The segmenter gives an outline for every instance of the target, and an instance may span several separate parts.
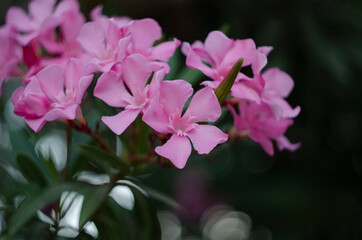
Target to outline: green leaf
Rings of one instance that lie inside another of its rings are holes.
[[[137,221],[139,224],[140,230],[142,235],[142,239],[161,239],[161,231],[159,221],[155,210],[150,198],[144,194],[140,188],[132,183],[127,181],[118,182],[120,185],[124,185],[129,187],[133,194],[135,199],[135,205],[134,209],[136,216]]]
[[[243,63],[243,59],[241,58],[236,62],[230,71],[220,84],[215,91],[215,95],[216,95],[220,104],[222,104],[225,99],[228,95],[230,91],[230,90],[233,85],[238,74],[239,73]]]
[[[84,195],[84,201],[81,210],[79,222],[79,229],[82,229],[86,222],[90,220],[90,219],[93,215],[99,208],[99,207],[104,201],[107,197],[109,193],[110,187],[107,185],[101,185],[103,186],[98,186],[94,188],[90,188],[88,193]]]
[[[20,171],[23,175],[28,181],[36,184],[39,186],[43,186],[47,185],[47,181],[46,178],[43,173],[33,159],[26,155],[22,153],[21,153],[17,156],[16,160]]]
[[[52,154],[49,154],[49,156],[43,156],[43,155],[39,150],[38,155],[39,157],[41,161],[42,161],[46,168],[48,175],[50,175],[51,179],[55,182],[59,182],[59,174],[54,164],[54,162],[52,158]]]
[[[121,174],[126,175],[130,173],[130,170],[128,166],[118,157],[104,150],[94,146],[88,145],[79,145],[86,155],[98,165],[104,168],[104,164],[106,164],[115,168],[116,168],[121,171]]]
[[[73,191],[80,190],[84,187],[82,185],[73,183],[66,183],[35,191],[22,202],[19,207],[11,216],[8,222],[7,229],[7,234],[8,238],[6,239],[11,239],[22,227],[36,212],[39,209],[54,201],[59,198],[64,191]]]
[[[10,142],[14,153],[15,152],[24,152],[35,158],[36,156],[35,150],[34,149],[34,145],[28,140],[31,139],[31,136],[24,131],[17,131],[9,130],[9,134]]]
[[[113,199],[109,197],[101,207],[99,211],[95,216],[93,220],[97,227],[99,234],[98,239],[126,240],[129,239],[142,239],[136,222],[133,215],[133,212],[127,210],[118,205]]]
[[[173,208],[179,208],[180,206],[177,202],[170,197],[163,193],[144,185],[137,181],[137,179],[129,177],[126,177],[126,179],[137,185],[146,192],[150,197],[163,203]]]

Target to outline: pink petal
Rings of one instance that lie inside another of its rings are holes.
[[[231,90],[231,95],[234,97],[241,99],[247,100],[254,101],[259,104],[261,103],[261,100],[259,95],[254,89],[250,88],[244,84],[239,82],[234,84]]]
[[[252,64],[251,67],[253,71],[254,76],[256,75],[260,75],[261,70],[265,67],[267,63],[267,59],[266,55],[258,51],[257,50],[255,60]]]
[[[275,154],[274,153],[273,145],[270,139],[266,137],[266,136],[259,132],[251,131],[250,135],[249,133],[249,138],[256,142],[260,144],[267,154],[271,156]]]
[[[191,153],[191,145],[189,139],[185,136],[179,136],[175,134],[174,134],[164,145],[156,147],[155,152],[156,150],[156,153],[170,160],[176,167],[180,169],[184,168],[185,165]]]
[[[237,39],[236,41],[235,39],[233,46],[226,52],[223,60],[222,63],[223,68],[227,68],[227,72],[229,71],[238,59],[242,58],[244,59],[243,64],[243,66],[247,66],[251,64],[255,61],[256,53],[256,47],[255,42],[251,39]]]
[[[26,87],[24,91],[25,96],[26,95],[30,94],[42,96],[46,97],[46,96],[43,91],[40,85],[38,78],[34,77],[32,77]]]
[[[105,34],[101,24],[99,24],[96,22],[89,22],[85,24],[84,24],[80,31],[78,38],[78,40],[82,46],[84,50],[99,57],[100,57],[101,53],[105,51]]]
[[[188,113],[193,117],[193,121],[196,122],[213,122],[217,120],[220,116],[221,114],[221,108],[216,96],[214,92],[211,88],[207,87],[198,91],[193,97],[188,108],[187,113]]]
[[[125,37],[119,40],[119,44],[118,42],[119,48],[119,52],[120,52],[119,56],[120,60],[122,60],[126,57],[128,53],[127,51],[129,46],[131,42],[131,36],[126,36],[128,37]]]
[[[154,72],[154,74],[150,84],[149,96],[149,99],[153,99],[159,94],[160,88],[161,83],[164,78],[166,74],[166,70],[165,69],[161,69],[161,70]]]
[[[50,16],[46,18],[44,22],[43,21],[39,30],[40,35],[43,36],[48,33],[48,32],[61,24],[62,20],[53,16]]]
[[[151,65],[150,67],[149,62],[147,58],[140,54],[132,54],[126,58],[121,66],[122,76],[122,77],[128,88],[129,88],[133,95],[143,92],[143,91],[148,80],[152,72]]]
[[[221,82],[222,81],[204,81],[199,85],[205,85],[203,86],[209,87],[213,89],[216,89],[219,85]]]
[[[59,3],[55,11],[54,15],[62,19],[61,26],[62,34],[63,34],[66,41],[76,40],[82,26],[83,26],[85,22],[85,18],[79,9],[79,5],[78,1],[74,0],[64,0],[60,2]]]
[[[160,26],[159,25],[155,20],[148,18],[140,20],[135,20],[131,23],[131,27],[132,39],[135,46],[136,50],[143,50],[148,48],[152,46],[152,45],[156,40],[160,39],[162,35],[162,31]]]
[[[292,90],[294,86],[294,82],[292,78],[286,73],[277,68],[270,68],[262,74],[262,76],[265,81],[265,91],[268,91],[268,93],[273,95],[282,97],[284,98],[288,96]]]
[[[218,79],[218,76],[216,72],[212,69],[203,63],[199,55],[196,54],[194,50],[193,51],[191,48],[186,57],[186,65],[191,68],[200,70],[202,72],[207,76],[214,80],[221,80],[223,79]],[[189,43],[185,43],[183,44],[187,44]]]
[[[232,45],[233,41],[223,34],[222,32],[218,31],[213,31],[211,32],[210,32],[205,40],[205,49],[212,58],[214,62],[214,63],[211,64],[219,65],[222,61],[226,53]]]
[[[169,60],[174,53],[176,49],[181,43],[179,40],[175,39],[172,41],[164,42],[160,44],[153,48],[151,54],[150,58],[153,60],[169,61]]]
[[[48,98],[54,101],[57,101],[57,97],[64,93],[64,75],[63,71],[61,67],[57,65],[52,65],[43,69],[36,74],[36,75],[39,80],[39,81],[41,88],[45,94]]]
[[[159,102],[159,97],[158,97],[154,99],[153,100],[148,108],[146,109],[142,118],[143,121],[158,133],[170,133],[170,129],[168,127],[169,122],[163,111],[162,106]]]
[[[226,142],[228,138],[228,135],[224,133],[218,128],[216,126],[210,125],[196,125],[193,130],[192,130],[186,134],[191,140],[195,149],[197,150],[199,154],[207,154],[219,144]]]
[[[102,13],[103,11],[103,7],[102,5],[98,5],[92,9],[90,13],[90,19],[93,21],[95,21],[104,19],[104,17]]]
[[[65,119],[74,120],[76,117],[76,113],[78,106],[78,104],[73,104],[63,109],[61,108],[57,108],[50,110],[47,114],[46,112],[45,117],[46,121],[53,121],[59,119]]]
[[[259,46],[257,50],[267,56],[269,55],[269,54],[273,49],[273,47],[269,46],[261,46],[260,48]]]
[[[112,131],[118,135],[122,134],[125,129],[135,120],[141,111],[142,110],[136,109],[127,109],[123,111],[114,116],[108,117],[110,116],[104,116],[103,115],[102,120]]]
[[[301,109],[300,106],[298,106],[293,109],[285,99],[276,97],[272,97],[268,98],[263,98],[263,101],[269,104],[272,109],[275,116],[278,120],[280,117],[289,118],[293,118],[297,116],[300,112]]]
[[[81,78],[81,77],[85,75],[85,72],[86,70],[84,65],[80,60],[73,58],[69,60],[66,66],[64,71],[65,85],[66,89],[73,90],[73,91],[79,87],[79,81]]]
[[[82,99],[85,92],[91,83],[93,79],[93,74],[89,75],[87,75],[83,77],[79,80],[79,85],[74,94],[76,94],[76,98],[75,103],[80,104],[81,104]]]
[[[31,20],[24,10],[18,7],[11,7],[8,11],[6,17],[6,24],[12,26],[14,26],[17,30],[28,31],[32,30],[33,28],[31,24]]]
[[[193,88],[192,88],[191,84],[183,80],[174,80],[172,81],[164,81],[161,83],[160,94],[160,101],[164,108],[167,114],[172,115],[170,114],[178,113],[182,114],[181,113],[186,102],[193,92]]]
[[[32,17],[39,23],[43,21],[48,17],[50,16],[53,10],[56,0],[34,0],[29,3],[29,12]]]
[[[39,117],[41,118],[31,119],[26,118],[24,119],[26,123],[27,123],[30,128],[36,132],[39,132],[42,127],[44,126],[45,122],[46,122],[45,117]]]
[[[127,90],[126,90],[119,74],[113,71],[109,71],[111,72],[106,72],[102,74],[100,78],[98,80],[94,90],[94,96],[101,99],[109,105],[115,107],[125,107],[129,104],[123,100],[126,95],[128,99],[129,98],[131,97]]]
[[[279,150],[281,151],[285,149],[286,149],[293,152],[301,147],[301,143],[296,143],[294,144],[289,141],[284,135],[282,135],[276,139],[277,145]]]

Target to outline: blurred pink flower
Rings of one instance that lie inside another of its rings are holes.
[[[1,90],[2,82],[7,79],[11,76],[19,75],[19,70],[17,66],[18,62],[21,60],[22,54],[21,49],[17,44],[13,37],[13,33],[10,28],[3,27],[1,28],[0,29],[0,60],[0,96],[1,94]]]
[[[85,19],[80,11],[78,2],[75,0],[62,0],[55,8],[56,0],[33,0],[28,4],[29,15],[22,9],[18,7],[11,7],[7,13],[6,20],[6,25],[15,29],[18,33],[16,37],[19,42],[22,46],[26,46],[32,41],[42,44],[49,53],[56,54],[65,54],[72,56],[76,56],[81,49],[79,44],[76,39],[81,27],[85,23]],[[60,27],[60,34],[55,31],[56,27]]]
[[[159,155],[169,159],[177,168],[183,168],[187,160],[191,153],[191,140],[194,147],[199,154],[207,154],[217,145],[224,142],[228,139],[228,135],[224,133],[215,126],[198,124],[198,122],[213,122],[217,120],[221,113],[221,108],[217,99],[212,89],[207,87],[197,92],[192,99],[188,108],[183,115],[182,112],[184,105],[193,92],[191,85],[185,81],[181,80],[175,80],[173,81],[163,81],[161,84],[159,97],[152,102],[150,106],[146,111],[143,117],[143,121],[153,128],[156,132],[168,134],[172,134],[171,138],[163,145],[156,147],[155,151]]]
[[[64,70],[59,65],[51,65],[44,68],[35,75],[25,87],[18,88],[13,94],[12,99],[14,106],[14,113],[18,115],[23,116],[27,124],[37,133],[47,121],[53,121],[59,119],[67,119],[71,120],[75,119],[80,112],[79,106],[86,90],[90,84],[93,78],[93,74],[87,74],[84,66],[78,59],[70,59]]]
[[[288,127],[293,124],[293,120],[291,119],[281,117],[278,119],[275,117],[271,108],[268,104],[264,103],[259,104],[252,102],[243,101],[238,104],[239,115],[236,113],[235,109],[230,106],[228,106],[234,117],[234,124],[236,129],[240,131],[248,131],[248,137],[254,141],[260,144],[263,148],[269,155],[273,155],[274,151],[273,147],[272,140],[276,141],[279,149],[281,150],[286,149],[292,151],[294,151],[300,147],[300,143],[292,144],[284,135]]]

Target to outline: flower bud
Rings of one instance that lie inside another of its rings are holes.
[[[240,58],[234,65],[232,68],[223,80],[216,89],[215,91],[215,95],[216,95],[218,100],[220,104],[221,105],[229,93],[242,66],[243,62],[243,58]]]

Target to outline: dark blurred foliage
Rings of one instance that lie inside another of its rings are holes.
[[[313,239],[362,239],[362,51],[362,0],[306,0],[302,1],[278,0],[274,1],[262,0],[257,1],[251,0],[112,0],[99,1],[93,0],[81,0],[82,11],[87,14],[95,5],[103,4],[106,15],[125,15],[135,18],[151,17],[159,22],[167,38],[175,37],[184,41],[204,40],[209,32],[216,29],[227,29],[227,35],[232,38],[253,38],[258,46],[268,45],[274,47],[274,51],[269,55],[268,67],[277,66],[291,75],[295,81],[295,88],[288,100],[292,106],[301,105],[302,111],[286,134],[293,142],[302,141],[302,148],[293,153],[277,151],[274,157],[268,157],[258,145],[246,140],[218,148],[209,158],[197,157],[190,159],[185,170],[167,169],[153,166],[143,178],[144,183],[176,198],[183,194],[193,194],[190,204],[199,204],[201,209],[215,202],[228,204],[237,210],[248,214],[252,220],[254,229],[262,226],[270,230],[274,239],[290,240]],[[200,235],[197,216],[192,221],[183,214],[178,215],[186,221],[181,222],[186,228],[184,235]],[[187,187],[194,187],[186,173],[191,170],[200,168],[205,180],[192,191]],[[25,5],[25,1],[1,0],[1,22],[7,8],[12,4]],[[201,192],[205,195],[198,200],[196,195]],[[184,186],[181,180],[186,177]],[[160,204],[160,209],[166,208]]]

